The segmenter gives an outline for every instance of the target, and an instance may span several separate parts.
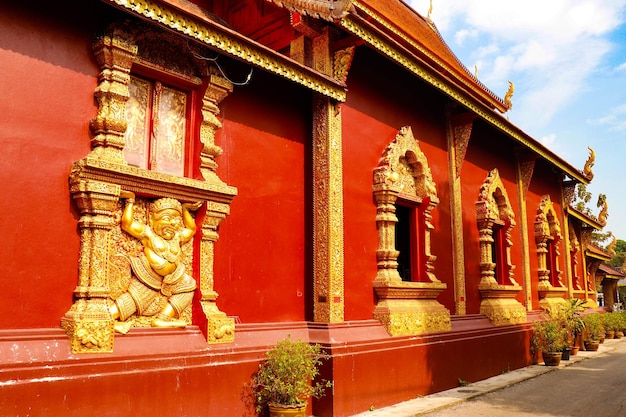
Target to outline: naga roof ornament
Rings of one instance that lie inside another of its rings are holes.
[[[504,98],[504,103],[507,109],[507,111],[511,109],[512,107],[512,98],[515,90],[513,82],[509,81],[508,80],[509,86]]]
[[[588,147],[589,153],[588,159],[587,160],[582,171],[582,174],[590,181],[593,179],[594,175],[592,168],[595,163],[595,151],[590,147]]]

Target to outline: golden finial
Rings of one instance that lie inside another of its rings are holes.
[[[430,6],[428,11],[427,18],[429,20],[431,20],[431,16],[433,8],[433,2],[434,1],[430,0]]]
[[[514,92],[514,86],[513,82],[509,81],[508,80],[509,86],[504,98],[504,103],[508,110],[512,108],[512,99]]]
[[[593,179],[594,175],[592,168],[595,162],[595,154],[594,150],[590,147],[587,148],[590,152],[587,160],[582,171],[584,176],[590,181]]]
[[[476,64],[474,70],[475,70],[474,74],[474,78],[477,79],[478,79],[478,67]]]

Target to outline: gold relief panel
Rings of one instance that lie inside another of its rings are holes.
[[[74,303],[62,319],[62,325],[67,331],[73,351],[77,353],[107,352],[113,349],[114,331],[127,332],[134,326],[183,327],[191,322],[191,303],[196,291],[196,282],[192,275],[199,276],[202,309],[206,312],[211,333],[207,336],[210,343],[230,342],[234,337],[234,323],[214,305],[217,295],[213,287],[213,244],[217,239],[217,225],[228,213],[230,203],[238,191],[213,175],[205,181],[182,177],[185,160],[184,137],[189,102],[186,95],[175,88],[151,81],[149,86],[138,77],[131,78],[130,72],[135,62],[183,79],[199,87],[201,80],[193,77],[210,72],[199,72],[189,49],[181,46],[171,34],[160,33],[155,39],[161,44],[168,39],[177,47],[165,56],[149,46],[148,33],[154,31],[140,22],[130,26],[126,23],[112,25],[107,34],[95,41],[94,50],[102,70],[96,93],[99,114],[90,122],[93,135],[91,154],[73,164],[70,180],[70,191],[81,212],[79,271]],[[195,212],[203,206],[208,208],[205,220],[212,232],[200,234],[199,271],[192,271],[193,241],[196,235]],[[151,147],[139,138],[159,137],[159,147]],[[156,104],[149,114],[141,110],[146,102]],[[220,111],[214,102],[211,115]],[[161,171],[147,170],[152,165],[157,166]],[[152,117],[151,125],[145,120]],[[219,151],[209,157],[219,156]],[[187,53],[188,59],[180,58]]]

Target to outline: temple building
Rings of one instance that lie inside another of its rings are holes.
[[[0,415],[23,416],[256,416],[246,389],[266,351],[285,336],[321,344],[329,355],[321,371],[334,385],[322,399],[309,401],[308,415],[344,417],[425,395],[529,365],[531,322],[575,296],[597,310],[597,286],[617,277],[599,268],[603,255],[589,252],[590,234],[606,225],[606,203],[596,218],[572,209],[574,188],[592,181],[593,150],[585,167],[574,167],[505,117],[515,100],[513,82],[491,91],[463,66],[444,41],[430,17],[420,15],[401,0],[79,0],[62,2],[24,0],[0,5],[0,141],[5,157],[0,176],[4,194],[0,229],[5,241],[5,266],[0,277]]]

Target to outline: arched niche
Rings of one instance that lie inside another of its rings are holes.
[[[436,300],[437,296],[448,287],[435,276],[434,263],[437,257],[430,253],[430,234],[434,228],[431,222],[432,211],[439,202],[427,159],[414,136],[411,127],[403,127],[385,149],[378,165],[374,170],[373,193],[377,208],[376,222],[379,236],[377,255],[378,272],[374,283],[374,287],[378,300],[373,316],[381,321],[391,335],[419,334],[450,330],[450,312]],[[398,259],[402,254],[400,249],[408,251],[411,267],[410,277],[403,279],[398,270]],[[409,241],[399,248],[397,234],[407,232],[397,227],[410,228],[407,234]],[[398,222],[397,210],[401,207],[408,213],[404,224]]]
[[[511,231],[515,224],[514,213],[506,189],[503,184],[497,169],[493,169],[482,184],[476,204],[476,215],[479,234],[480,256],[480,269],[481,277],[479,285],[479,290],[481,294],[481,313],[486,314],[494,324],[500,325],[526,322],[526,308],[514,298],[523,289],[514,279],[514,266],[511,261],[511,250],[512,244]]]

